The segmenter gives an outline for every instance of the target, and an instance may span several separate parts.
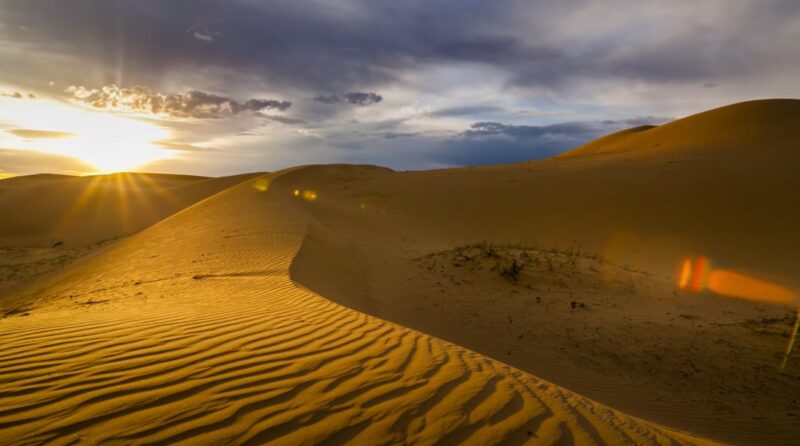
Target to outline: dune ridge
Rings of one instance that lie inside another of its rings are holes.
[[[645,126],[624,130],[588,143],[558,156],[562,158],[603,155],[639,151],[646,151],[651,154],[662,153],[701,155],[720,150],[728,151],[747,150],[753,151],[770,150],[796,150],[796,140],[791,137],[797,134],[797,117],[800,113],[800,100],[792,99],[762,99],[728,105],[693,115],[658,126]]]
[[[711,442],[631,417],[513,368],[430,336],[342,307],[294,283],[288,275],[293,259],[307,234],[308,223],[296,201],[273,177],[269,192],[260,192],[251,181],[218,194],[21,293],[39,308],[29,316],[3,319],[0,343],[0,439],[6,444],[69,444],[77,442],[190,444],[194,443],[289,444],[326,442],[384,444],[417,443],[518,443],[549,444],[568,443],[706,444]]]

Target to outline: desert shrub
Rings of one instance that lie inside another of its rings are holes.
[[[505,278],[515,282],[519,280],[519,276],[522,270],[523,265],[515,259],[512,259],[512,261],[510,264],[500,267],[500,275]]]

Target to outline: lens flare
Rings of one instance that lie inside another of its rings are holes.
[[[682,290],[688,289],[693,292],[699,292],[706,289],[719,295],[738,298],[753,301],[781,304],[797,304],[800,300],[798,294],[782,286],[746,274],[722,269],[713,269],[708,258],[699,255],[694,261],[687,257],[683,260],[678,281],[678,288]],[[779,370],[784,371],[794,347],[800,326],[800,306],[797,311],[793,328]]]
[[[265,192],[268,191],[269,187],[269,182],[270,181],[265,178],[259,178],[254,181],[253,187],[257,190],[261,192]]]
[[[694,268],[691,280],[690,281],[690,289],[694,292],[701,292],[705,287],[709,273],[710,265],[708,258],[702,256],[698,256],[694,263]]]
[[[798,299],[798,295],[785,287],[745,274],[728,270],[712,268],[710,260],[703,256],[697,256],[693,262],[689,257],[683,260],[678,282],[678,288],[682,290],[688,289],[693,292],[700,292],[706,289],[721,295],[756,301],[784,304],[795,303]]]
[[[708,281],[708,289],[718,294],[750,300],[784,304],[793,302],[798,298],[795,294],[789,290],[781,286],[757,278],[734,272],[725,270],[714,270],[709,274]]]
[[[689,283],[691,277],[692,271],[692,264],[691,260],[687,258],[683,261],[679,278],[679,283],[678,285],[681,290],[686,289]]]
[[[296,189],[292,191],[293,196],[302,198],[307,201],[316,201],[318,197],[317,191],[311,190],[304,190]]]
[[[316,192],[312,190],[304,190],[302,196],[303,198],[308,201],[313,201],[317,200],[318,196]]]

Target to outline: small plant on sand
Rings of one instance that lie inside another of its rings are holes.
[[[511,263],[505,266],[500,266],[500,275],[505,278],[515,282],[519,280],[519,275],[523,268],[522,264],[513,258]]]

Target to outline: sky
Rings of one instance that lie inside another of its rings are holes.
[[[116,0],[3,0],[0,4],[0,177],[43,172],[78,174],[119,171],[166,172],[217,176],[256,171],[272,171],[295,165],[327,163],[369,163],[404,170],[504,163],[549,157],[614,131],[639,125],[661,123],[723,105],[752,99],[800,96],[800,2],[793,0],[553,1],[523,0],[218,0],[128,1]]]

